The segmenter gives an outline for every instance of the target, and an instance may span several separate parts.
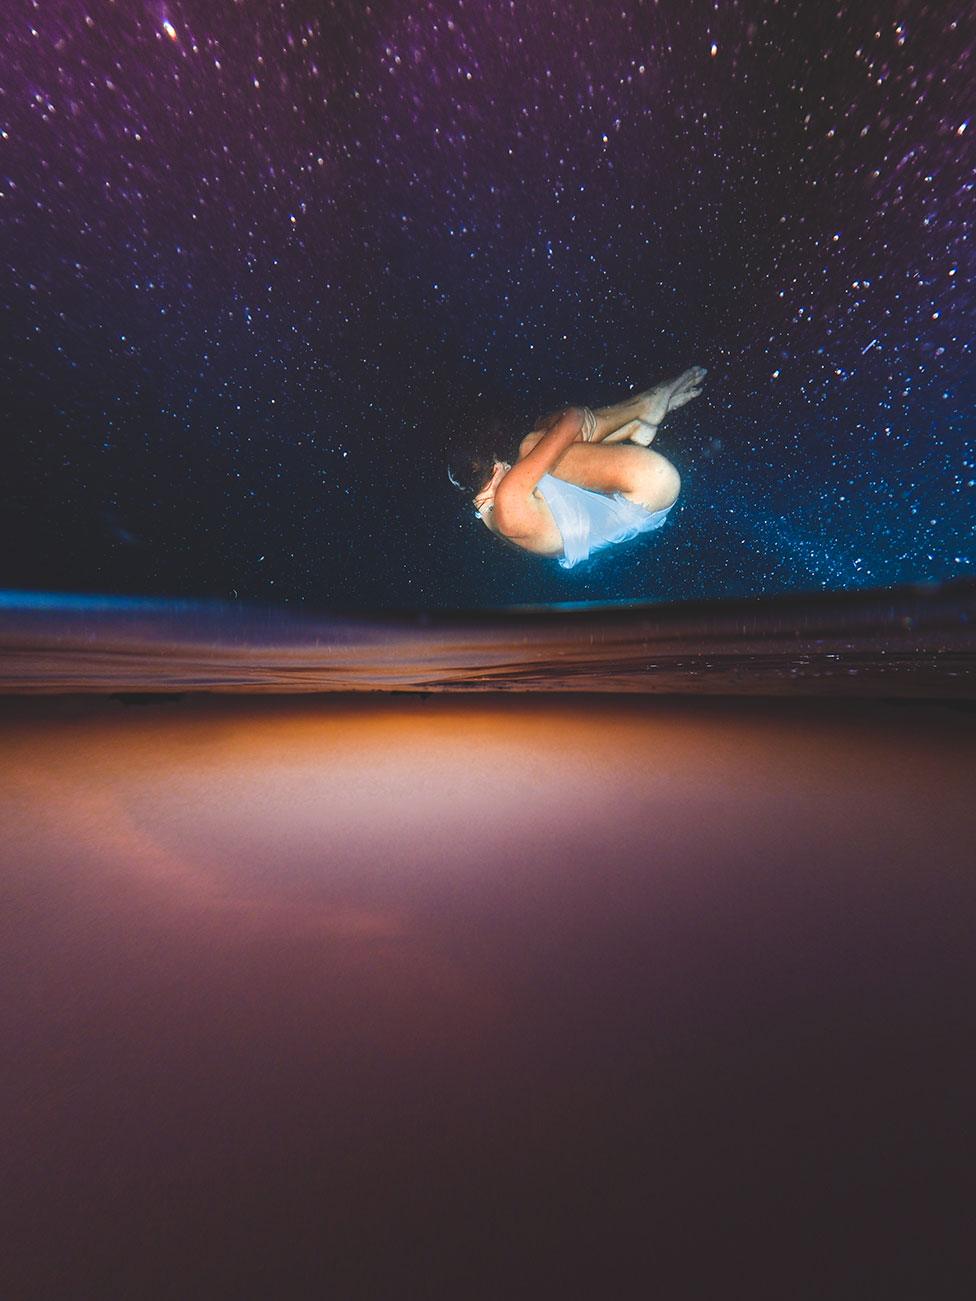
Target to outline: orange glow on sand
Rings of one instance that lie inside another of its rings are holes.
[[[555,1251],[596,1296],[611,1242],[635,1265],[650,1251],[658,1268],[689,1269],[690,1225],[723,1235],[725,1253],[690,1265],[696,1279],[771,1249],[786,1269],[804,1240],[805,1216],[782,1188],[795,1169],[825,1202],[850,1151],[877,1151],[892,1189],[908,1188],[927,1140],[911,1138],[916,1108],[931,1114],[954,1063],[960,992],[974,985],[969,790],[976,741],[965,717],[944,709],[578,698],[194,699],[130,709],[110,700],[6,701],[0,721],[4,989],[0,1002],[15,1087],[3,1110],[4,1150],[19,1243],[14,1293],[98,1290],[104,1279],[172,1276],[207,1261],[210,1294],[224,1294],[244,1277],[351,1286],[371,1258],[378,1294],[390,1295],[402,1252],[434,1253],[457,1296],[484,1225],[523,1268]],[[938,1208],[890,1194],[887,1220],[911,1220],[917,1236]],[[486,1266],[484,1295],[504,1293],[503,1258]],[[380,1222],[385,1254],[369,1255]]]

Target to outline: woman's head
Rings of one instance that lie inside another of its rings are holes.
[[[499,484],[511,468],[508,462],[495,461],[491,477],[478,493],[476,493],[473,500],[477,516],[495,532],[493,515],[495,494]]]
[[[460,491],[471,497],[476,517],[482,521],[492,532],[496,531],[493,518],[495,492],[499,483],[511,468],[510,464],[493,455],[489,456],[479,449],[466,451],[462,450],[454,454],[448,468],[448,476],[452,484]]]
[[[473,495],[481,491],[491,479],[499,459],[494,451],[484,445],[461,445],[451,450],[448,466],[448,476],[452,484],[460,491],[469,496]]]
[[[447,476],[454,487],[466,497],[478,518],[494,532],[493,517],[494,492],[501,479],[511,467],[500,451],[512,442],[511,428],[518,428],[520,421],[517,414],[500,405],[479,400],[464,404],[455,423],[455,436],[447,444]]]

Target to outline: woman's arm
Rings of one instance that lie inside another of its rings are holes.
[[[496,490],[494,507],[497,523],[506,533],[516,533],[529,510],[532,514],[530,518],[538,516],[530,497],[542,476],[554,468],[571,445],[578,440],[584,423],[584,413],[581,408],[571,407],[566,409],[532,449],[507,472]]]

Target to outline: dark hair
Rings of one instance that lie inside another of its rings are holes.
[[[471,495],[482,489],[491,478],[496,461],[508,459],[503,450],[513,442],[512,425],[497,409],[477,409],[464,411],[463,426],[455,428],[447,444],[447,468],[450,481],[459,491]]]
[[[474,494],[482,488],[491,478],[495,461],[501,459],[490,444],[483,442],[478,444],[461,444],[453,446],[448,452],[448,476],[454,487],[468,495]]]
[[[489,408],[466,409],[463,430],[447,447],[447,476],[455,488],[468,495],[478,492],[491,478],[495,461],[516,458],[499,450],[513,443],[512,429],[526,428],[536,431],[546,431],[565,413],[565,407],[560,407],[532,421],[528,420],[526,411],[520,410],[512,403],[505,405],[496,402]]]

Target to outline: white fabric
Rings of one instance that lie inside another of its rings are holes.
[[[564,553],[558,563],[564,568],[571,568],[598,550],[660,528],[673,506],[654,512],[647,511],[618,492],[610,496],[585,489],[546,473],[539,481],[537,487],[551,511],[563,540]]]

